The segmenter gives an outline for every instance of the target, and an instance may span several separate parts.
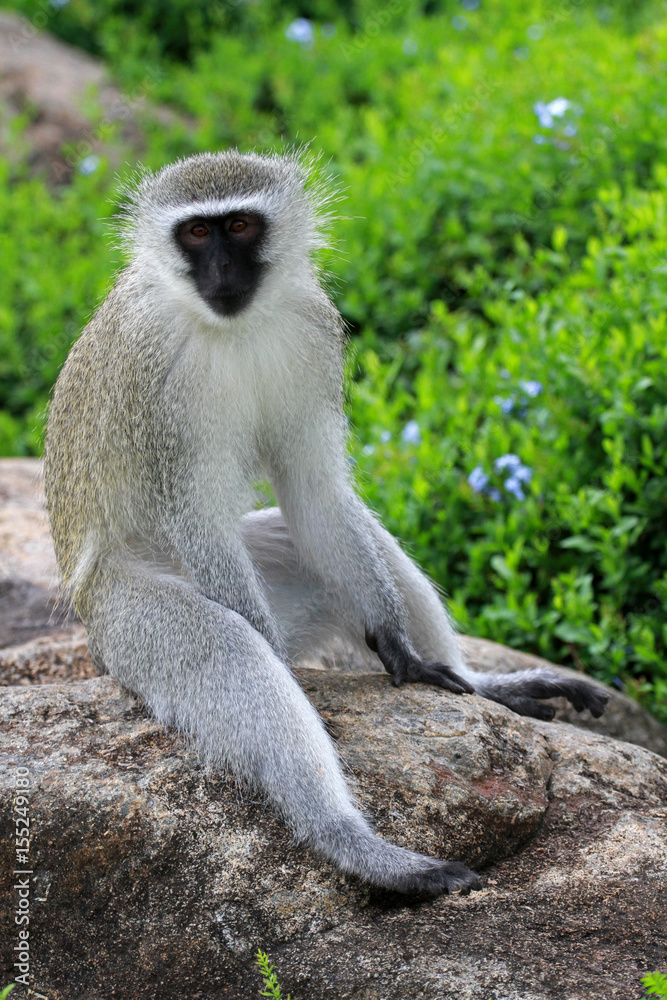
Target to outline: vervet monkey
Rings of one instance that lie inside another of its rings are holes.
[[[234,152],[196,155],[142,177],[132,195],[125,226],[130,263],[73,348],[56,384],[48,424],[45,462],[48,507],[64,589],[87,627],[93,661],[143,698],[156,718],[196,738],[205,758],[261,789],[299,838],[344,871],[391,890],[429,894],[479,888],[479,877],[460,863],[429,858],[381,840],[354,805],[324,725],[290,672],[289,664],[338,635],[374,651],[397,686],[405,681],[430,683],[461,695],[475,692],[543,720],[554,714],[537,700],[559,694],[599,717],[606,696],[588,683],[541,670],[504,676],[481,675],[464,666],[452,626],[434,588],[354,492],[350,477],[342,403],[344,338],[340,316],[321,287],[311,256],[320,241],[321,197],[307,185],[307,171],[296,156],[241,155]],[[253,512],[254,482],[270,480],[279,507]]]

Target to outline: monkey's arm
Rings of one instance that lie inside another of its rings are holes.
[[[319,578],[327,591],[340,597],[359,614],[369,647],[375,651],[396,685],[406,681],[419,681],[439,685],[457,693],[472,692],[473,686],[449,664],[424,658],[416,650],[409,636],[405,606],[378,543],[378,525],[373,515],[356,494],[350,482],[341,422],[338,415],[329,414],[330,419],[320,421],[316,416],[302,422],[305,431],[298,446],[298,458],[294,460],[295,437],[290,437],[291,463],[282,462],[279,449],[275,452],[271,480],[280,506],[302,564]]]

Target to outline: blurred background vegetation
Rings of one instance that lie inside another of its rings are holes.
[[[323,172],[344,190],[333,248],[323,256],[333,295],[349,326],[351,454],[361,492],[446,592],[462,629],[538,653],[625,688],[667,722],[667,30],[666,3],[636,0],[430,1],[305,0],[287,4],[269,0],[61,0],[42,3],[39,23],[34,2],[19,0],[13,6],[56,35],[104,59],[140,116],[145,96],[176,111],[167,121],[146,115],[144,163],[152,167],[194,151],[238,146],[242,151],[310,142]],[[108,288],[121,261],[105,235],[118,184],[107,158],[73,151],[68,182],[54,185],[10,155],[0,167],[2,256],[0,295],[0,454],[39,454],[48,396],[72,341]],[[12,127],[16,144],[30,121],[29,109]]]

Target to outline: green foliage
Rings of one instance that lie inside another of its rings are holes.
[[[110,283],[111,256],[100,217],[109,214],[107,176],[77,177],[73,186],[51,193],[40,180],[12,180],[7,163],[0,160],[0,254],[4,265],[0,302],[0,453],[25,454],[39,452],[45,410],[50,391],[73,340],[104,294]]]
[[[264,980],[263,984],[264,988],[260,996],[265,997],[273,998],[273,1000],[290,1000],[290,994],[286,998],[284,995],[274,973],[274,967],[271,963],[267,954],[258,949],[256,956],[256,961]]]
[[[657,972],[647,974],[642,980],[642,983],[649,993],[667,1000],[667,975]]]
[[[360,483],[370,501],[450,595],[462,627],[623,682],[661,717],[667,720],[667,503],[665,329],[667,286],[664,59],[667,15],[665,0],[595,5],[566,0],[535,0],[519,5],[490,0],[470,11],[455,0],[418,4],[323,0],[201,3],[72,0],[58,9],[15,1],[35,21],[106,57],[131,96],[147,94],[184,112],[186,124],[146,124],[149,167],[203,148],[267,148],[312,140],[328,172],[346,190],[334,248],[324,255],[335,298],[355,335],[352,342],[351,413]],[[116,181],[104,162],[96,172],[55,191],[5,165],[0,167],[0,224],[3,278],[0,288],[0,454],[38,453],[48,394],[69,346],[107,288],[119,260],[102,236]],[[533,478],[507,487],[509,468],[495,471],[495,459],[516,454]],[[294,16],[312,17],[313,40],[301,44],[285,36]],[[535,105],[566,97],[552,113]]]
[[[11,991],[15,988],[16,984],[11,984],[6,987],[0,992],[0,1000],[7,1000],[8,997]]]
[[[636,191],[625,200],[617,187],[602,190],[597,205],[600,236],[591,239],[580,267],[572,272],[564,247],[550,253],[561,282],[536,296],[524,294],[485,302],[483,313],[448,312],[442,302],[432,302],[428,325],[382,350],[371,335],[361,338],[356,351],[358,382],[351,401],[360,484],[372,505],[384,515],[390,528],[409,542],[414,554],[450,592],[451,605],[465,630],[536,651],[554,660],[586,666],[607,682],[621,676],[667,721],[667,450],[667,370],[665,363],[667,288],[667,170],[658,168],[653,191]],[[510,483],[510,468],[496,472],[494,463],[504,455],[517,455],[530,482]]]

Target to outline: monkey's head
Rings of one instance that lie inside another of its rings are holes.
[[[310,259],[312,251],[321,244],[322,206],[327,198],[319,190],[306,188],[308,173],[298,155],[264,156],[232,152],[199,154],[167,166],[155,174],[145,174],[129,193],[130,204],[125,213],[125,241],[134,260],[144,269],[149,269],[170,295],[176,295],[183,301],[199,301],[208,319],[237,316],[265,294],[275,294],[281,274],[289,274],[292,288],[300,273],[312,273]]]

